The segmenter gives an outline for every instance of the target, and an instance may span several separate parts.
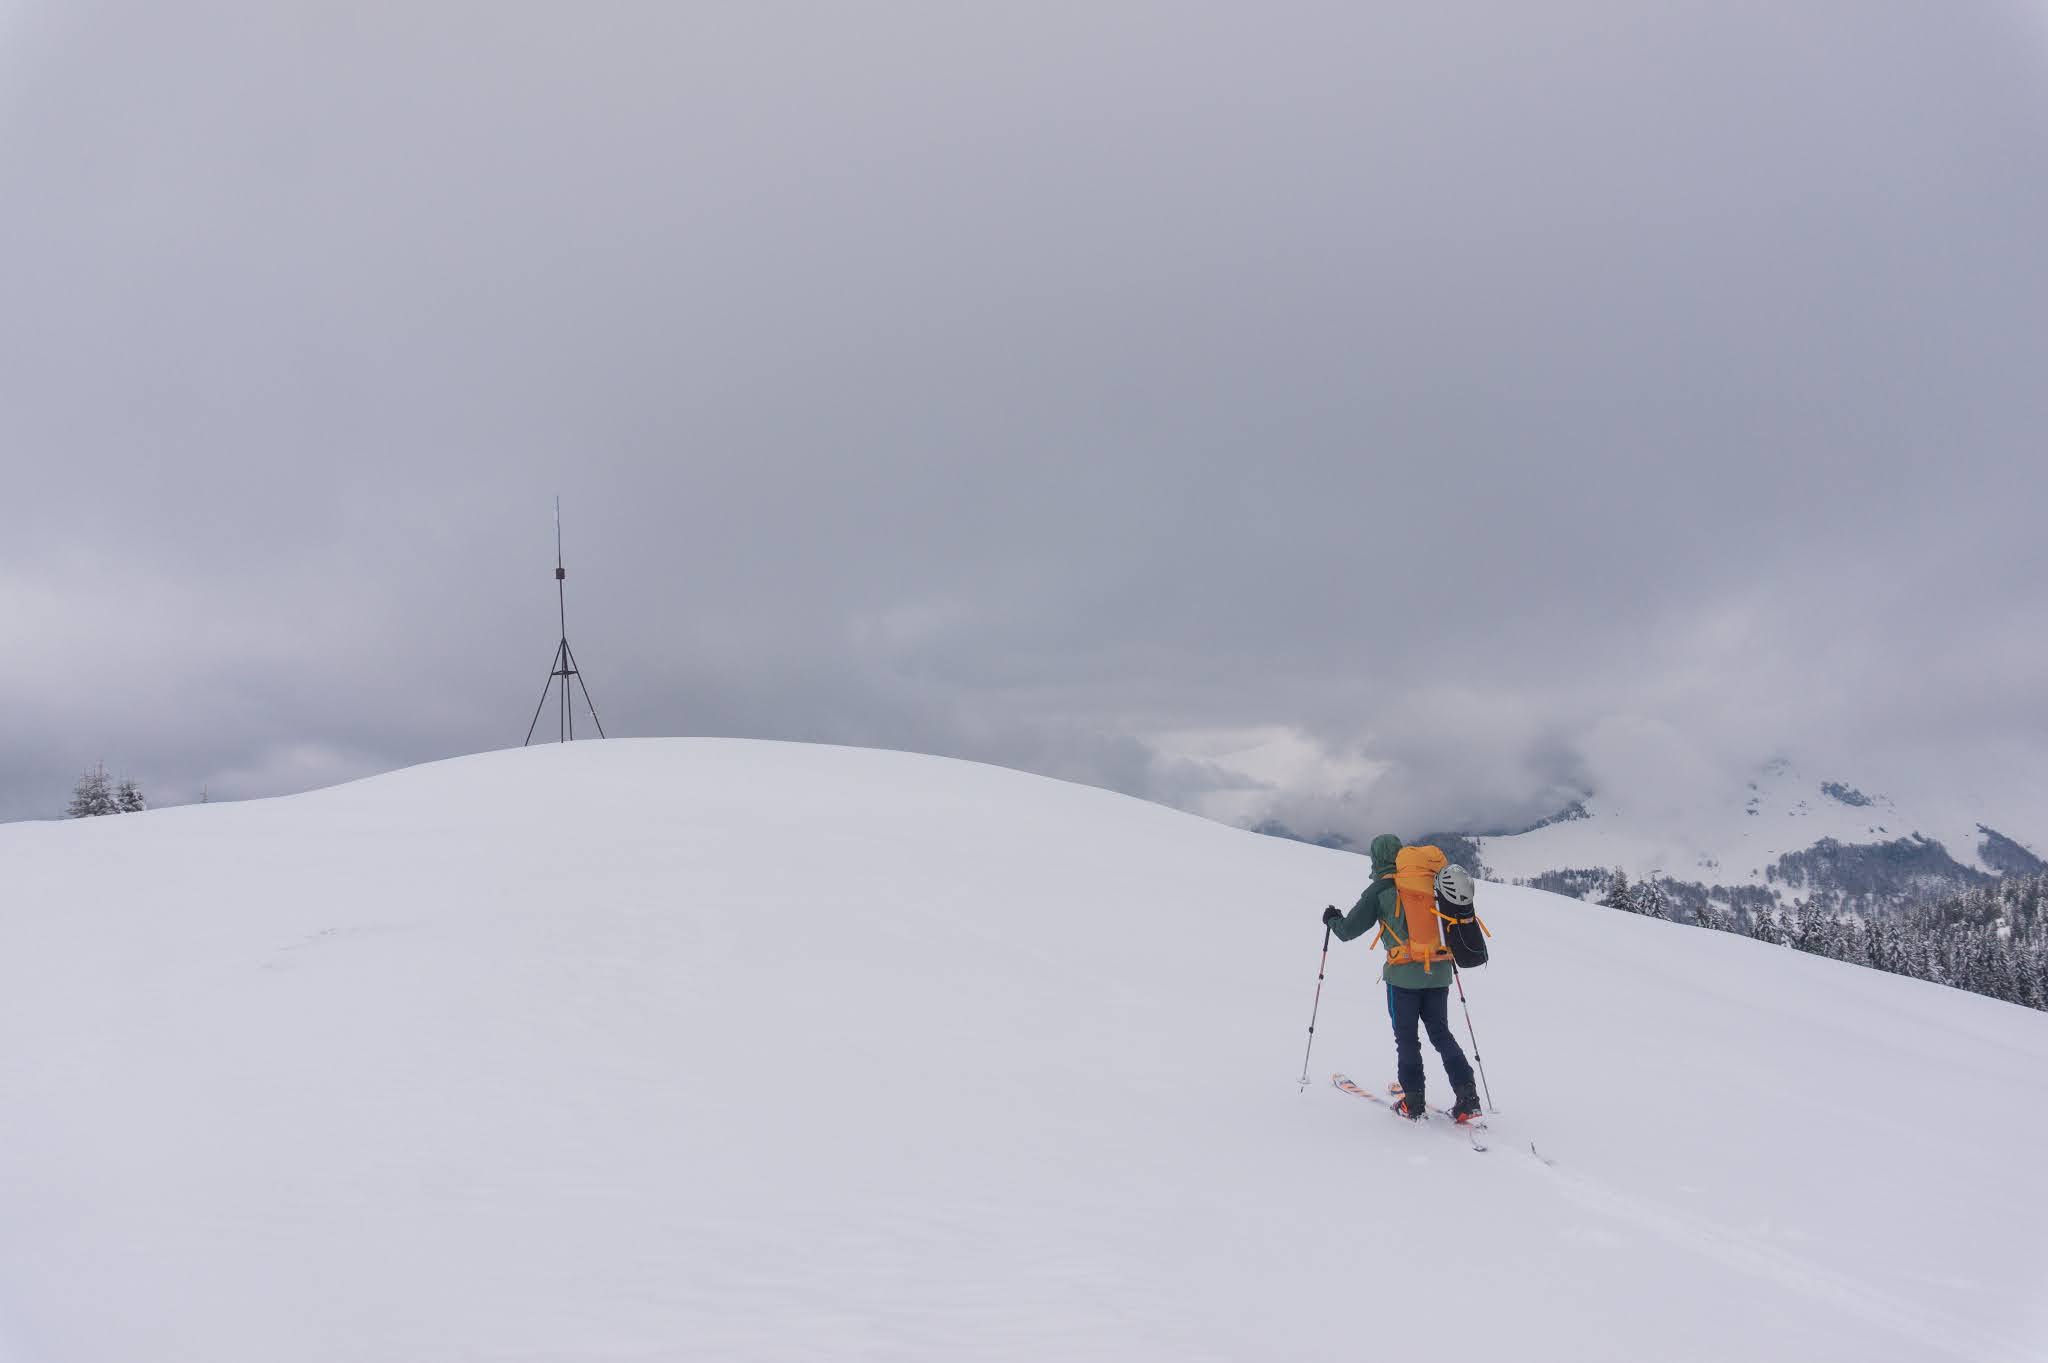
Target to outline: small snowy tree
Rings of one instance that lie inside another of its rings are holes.
[[[96,764],[94,768],[82,774],[74,790],[73,797],[65,815],[71,818],[94,817],[119,813],[121,810],[108,775],[103,764]]]
[[[1798,904],[1796,918],[1792,931],[1793,943],[1798,949],[1816,954],[1829,955],[1833,934],[1833,921],[1826,916],[1815,898],[1810,897]]]
[[[115,793],[115,800],[119,813],[143,812],[147,806],[137,784],[132,780],[124,779],[119,785]]]
[[[1616,866],[1598,902],[1601,906],[1628,912],[1637,912],[1633,889],[1624,870]]]
[[[1774,909],[1759,909],[1749,923],[1749,934],[1753,939],[1774,945],[1786,945],[1788,940],[1788,932],[1781,919],[1780,912]]]

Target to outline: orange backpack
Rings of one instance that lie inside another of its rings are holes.
[[[1453,952],[1444,942],[1436,899],[1435,877],[1447,865],[1447,857],[1438,847],[1426,846],[1405,847],[1398,853],[1393,881],[1406,927],[1388,950],[1387,961],[1391,964],[1422,964],[1426,973],[1432,972],[1435,963],[1452,960]]]

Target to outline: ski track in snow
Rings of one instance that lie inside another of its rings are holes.
[[[2001,1338],[1983,1331],[1971,1317],[1941,1310],[1918,1300],[1911,1309],[1852,1278],[1735,1229],[1603,1187],[1588,1176],[1551,1168],[1545,1171],[1571,1200],[1610,1219],[1630,1223],[1672,1244],[1773,1283],[1794,1288],[1896,1336],[1908,1336],[1930,1352],[1925,1356],[1951,1358],[1967,1363],[2027,1363],[2041,1359],[2039,1351],[2016,1352]]]
[[[1512,1122],[1493,1112],[1488,1117],[1489,1152],[1521,1159],[1576,1205],[1601,1218],[1625,1224],[1656,1237],[1684,1253],[1701,1256],[1767,1282],[1793,1288],[1895,1336],[1911,1337],[1932,1358],[1951,1358],[1963,1363],[2040,1363],[2042,1350],[2021,1350],[1979,1326],[1971,1316],[1938,1309],[1920,1298],[1910,1308],[1852,1278],[1741,1230],[1637,1194],[1622,1193],[1581,1172],[1567,1170],[1540,1154],[1534,1138],[1512,1135]],[[1575,1247],[1612,1251],[1627,1250],[1630,1238],[1607,1227],[1572,1225],[1558,1230],[1560,1240]],[[1373,1109],[1391,1115],[1390,1109],[1374,1100]]]

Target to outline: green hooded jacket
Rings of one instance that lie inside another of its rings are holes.
[[[1373,880],[1350,911],[1331,926],[1334,935],[1341,941],[1351,941],[1378,927],[1383,929],[1379,940],[1387,950],[1400,941],[1407,930],[1392,878],[1397,856],[1403,845],[1399,837],[1384,833],[1373,840],[1369,847]],[[1451,964],[1446,960],[1427,970],[1422,964],[1383,965],[1382,977],[1388,984],[1407,989],[1448,988],[1452,982]]]

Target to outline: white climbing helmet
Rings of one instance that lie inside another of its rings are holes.
[[[1435,877],[1435,893],[1448,904],[1462,907],[1472,905],[1474,897],[1474,883],[1470,874],[1461,866],[1454,863],[1444,867]]]

